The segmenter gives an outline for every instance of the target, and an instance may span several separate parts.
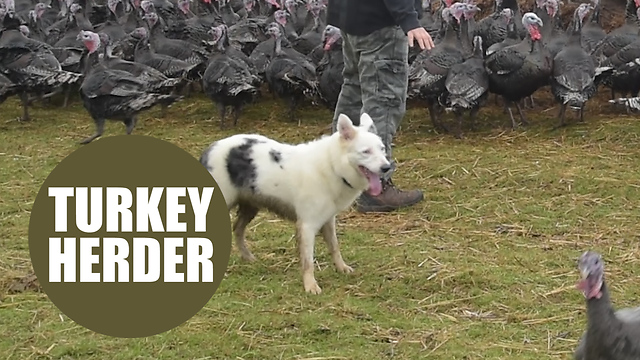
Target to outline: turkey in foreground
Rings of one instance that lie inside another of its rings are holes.
[[[574,354],[574,360],[635,360],[640,359],[640,309],[622,309],[614,312],[611,302],[609,292],[604,280],[604,264],[601,255],[592,251],[587,251],[581,255],[578,265],[582,278],[577,286],[583,293],[586,299],[587,313],[587,329],[580,342]]]
[[[89,53],[84,56],[85,66],[85,77],[80,89],[83,105],[95,122],[96,130],[94,134],[81,141],[82,144],[86,144],[101,136],[107,119],[114,120],[120,120],[125,123],[127,134],[131,134],[136,123],[138,113],[161,103],[168,106],[181,97],[174,95],[167,95],[149,92],[149,85],[144,81],[125,71],[106,68],[97,58],[97,51],[100,46],[99,35],[93,32],[81,30],[77,38],[83,41]]]

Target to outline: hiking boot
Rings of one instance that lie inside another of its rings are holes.
[[[375,197],[363,192],[357,201],[357,210],[362,213],[373,212],[390,212],[399,208],[410,206],[415,204],[423,200],[423,193],[419,190],[404,191],[397,189],[391,180],[386,181],[382,179],[382,193]]]

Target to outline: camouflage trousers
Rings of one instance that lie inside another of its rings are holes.
[[[354,36],[342,32],[344,65],[343,78],[344,80],[335,110],[332,129],[335,133],[339,115],[344,114],[350,117],[355,124],[359,124],[359,118],[362,113],[369,113],[375,125],[375,132],[382,138],[387,150],[387,156],[392,164],[392,169],[384,176],[389,179],[395,168],[395,162],[392,158],[392,140],[406,112],[406,105],[408,78],[408,38],[398,26],[380,29],[367,36]]]

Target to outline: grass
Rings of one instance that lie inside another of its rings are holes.
[[[416,105],[410,109],[396,138],[394,154],[400,166],[394,181],[402,188],[422,188],[426,199],[417,206],[388,214],[361,214],[351,210],[339,215],[338,232],[346,262],[357,270],[349,276],[335,272],[323,242],[318,240],[316,277],[324,292],[318,297],[303,293],[292,225],[264,212],[250,225],[249,243],[258,260],[254,265],[242,262],[234,248],[225,280],[205,308],[183,325],[152,338],[121,339],[102,336],[79,326],[60,313],[42,292],[16,288],[16,281],[31,273],[27,237],[28,214],[40,185],[58,162],[81,145],[76,142],[93,132],[93,125],[77,100],[69,109],[35,107],[31,123],[16,122],[21,110],[13,99],[1,105],[0,117],[0,358],[5,359],[537,359],[569,359],[585,325],[584,300],[574,286],[578,276],[576,261],[581,252],[591,248],[604,254],[612,297],[618,307],[635,306],[640,293],[639,247],[640,123],[632,116],[607,113],[606,109],[591,108],[587,122],[552,131],[557,109],[545,111],[554,105],[537,94],[537,109],[526,111],[533,125],[511,132],[505,114],[493,107],[480,113],[482,128],[460,140],[434,133],[425,111]],[[238,132],[258,132],[284,141],[299,142],[327,133],[331,113],[318,107],[301,110],[302,126],[282,120],[283,107],[268,99],[247,109],[237,128],[220,131],[214,107],[204,98],[190,98],[175,106],[163,120],[156,109],[144,114],[135,132],[173,142],[197,157],[212,140]],[[121,123],[108,123],[104,137],[125,133]]]

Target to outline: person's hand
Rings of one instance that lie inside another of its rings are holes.
[[[412,30],[407,33],[409,45],[412,48],[414,44],[414,39],[418,44],[422,50],[431,49],[435,46],[431,36],[429,34],[423,27],[419,27]]]

